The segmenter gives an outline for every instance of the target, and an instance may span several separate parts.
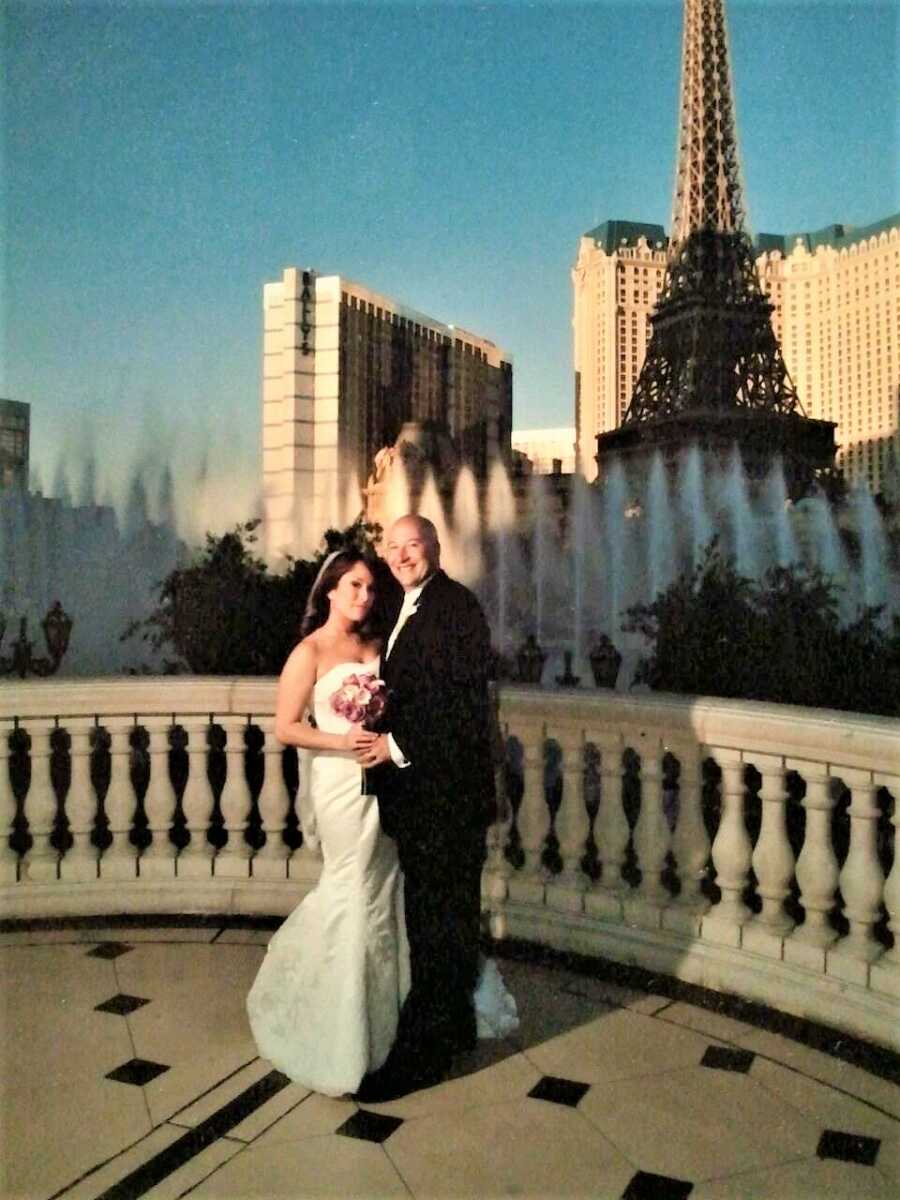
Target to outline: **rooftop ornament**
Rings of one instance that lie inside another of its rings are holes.
[[[540,684],[544,665],[546,658],[546,654],[538,643],[534,634],[529,634],[517,653],[516,657],[517,677],[519,682],[530,684]]]
[[[27,617],[21,617],[18,637],[12,644],[10,657],[0,657],[0,675],[16,675],[23,680],[29,672],[40,677],[50,676],[57,671],[68,648],[73,622],[56,600],[41,622],[48,653],[47,657],[33,655],[33,644],[27,636]],[[0,612],[0,646],[6,631],[7,625],[6,618]]]
[[[599,634],[594,640],[589,655],[589,660],[596,687],[611,688],[615,687],[616,682],[622,659],[621,654],[607,634]]]
[[[578,687],[580,683],[580,677],[573,675],[572,668],[573,652],[570,650],[564,650],[564,670],[562,675],[556,677],[556,681],[559,686],[566,687]]]

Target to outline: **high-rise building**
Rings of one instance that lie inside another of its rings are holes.
[[[887,471],[900,469],[900,213],[867,227],[832,225],[822,230],[788,235],[760,234],[755,240],[755,261],[761,284],[774,309],[771,322],[806,416],[836,422],[837,463],[850,481],[865,480],[876,493],[882,489]],[[578,468],[591,480],[596,474],[596,434],[616,428],[623,419],[643,363],[651,331],[649,317],[664,284],[668,242],[662,226],[610,220],[582,236],[573,273]]]
[[[26,403],[7,399],[0,399],[0,490],[15,488],[26,489],[28,480],[30,429],[30,405]]]
[[[263,466],[266,553],[271,557],[284,553],[307,554],[317,545],[326,527],[357,515],[361,488],[371,473],[375,455],[384,447],[393,445],[405,424],[412,422],[446,431],[459,457],[482,479],[495,458],[509,459],[512,418],[512,367],[510,357],[490,341],[410,309],[389,298],[339,276],[288,267],[281,280],[264,285]]]

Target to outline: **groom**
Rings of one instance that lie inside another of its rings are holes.
[[[403,874],[407,932],[410,946],[411,988],[400,1015],[397,1039],[385,1066],[363,1079],[356,1098],[371,1103],[392,1099],[442,1080],[455,1053],[474,1047],[477,1036],[472,996],[477,979],[480,914],[480,880],[485,851],[485,835],[494,803],[494,781],[489,733],[488,671],[490,660],[489,630],[474,594],[440,570],[440,545],[432,522],[410,514],[393,523],[387,538],[387,564],[403,590],[403,602],[382,656],[381,673],[388,688],[389,704],[385,722],[390,731],[360,756],[378,800],[383,831],[396,839]]]

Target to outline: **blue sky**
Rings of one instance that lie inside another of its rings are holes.
[[[4,366],[0,394],[32,404],[33,459],[47,492],[68,482],[77,495],[79,464],[93,452],[104,495],[142,464],[169,460],[186,479],[202,460],[243,506],[258,483],[262,285],[291,264],[344,274],[432,315],[490,337],[514,356],[515,423],[519,428],[573,422],[570,271],[580,235],[604,219],[623,217],[669,224],[680,64],[681,3],[344,3],[5,2],[3,21]],[[731,2],[728,7],[740,139],[749,213],[753,231],[787,232],[843,221],[863,225],[900,209],[898,106],[900,7],[894,0]]]

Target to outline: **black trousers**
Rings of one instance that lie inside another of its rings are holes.
[[[449,839],[421,838],[402,834],[397,838],[400,864],[403,871],[406,924],[410,948],[411,988],[402,1010],[392,1058],[442,1064],[465,1037],[474,1037],[475,1027],[473,996],[478,974],[480,927],[480,881],[485,854],[483,831],[467,831]]]

